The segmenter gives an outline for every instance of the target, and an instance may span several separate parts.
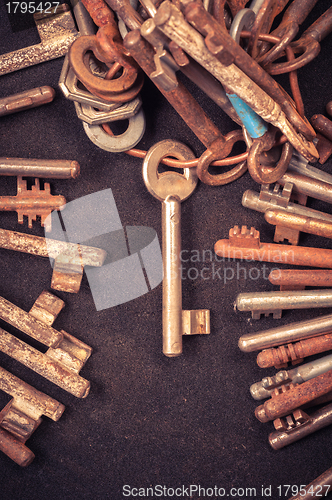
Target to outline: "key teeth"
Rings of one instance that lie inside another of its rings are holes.
[[[249,230],[246,225],[242,225],[240,230],[240,226],[235,226],[229,230],[229,239],[230,243],[238,247],[259,248],[260,246],[260,232],[253,227]]]

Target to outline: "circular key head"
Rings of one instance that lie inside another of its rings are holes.
[[[198,180],[196,172],[196,168],[183,168],[183,174],[175,171],[158,172],[158,167],[161,160],[166,157],[172,157],[184,161],[195,159],[195,156],[191,150],[182,143],[171,140],[164,140],[157,143],[149,149],[143,163],[143,178],[148,191],[156,198],[161,201],[165,200],[168,195],[179,196],[180,201],[187,199],[193,192],[197,184]]]

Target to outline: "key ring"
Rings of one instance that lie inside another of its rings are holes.
[[[253,139],[249,152],[247,160],[248,170],[252,178],[257,182],[261,184],[271,184],[278,181],[286,171],[292,157],[293,149],[292,145],[287,141],[283,146],[281,156],[276,166],[269,172],[264,171],[260,163],[260,155],[262,152],[270,149],[275,141],[276,129],[272,128],[261,137],[257,139]]]
[[[222,174],[213,175],[208,172],[208,169],[212,161],[228,156],[232,149],[234,144],[239,141],[244,141],[242,130],[234,130],[225,135],[223,139],[217,138],[201,156],[198,161],[197,168],[197,174],[200,180],[206,184],[213,186],[224,185],[234,181],[243,175],[247,169],[246,161],[243,162],[237,165],[229,171]]]

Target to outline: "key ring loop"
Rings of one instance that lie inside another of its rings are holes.
[[[198,161],[197,168],[197,174],[200,180],[206,184],[213,186],[224,185],[234,181],[243,175],[247,169],[246,161],[243,162],[237,165],[229,171],[222,174],[213,175],[208,172],[208,169],[212,161],[219,159],[226,157],[231,151],[234,144],[239,141],[244,141],[242,130],[234,130],[227,134],[224,139],[220,138],[216,139],[201,156]]]
[[[109,57],[111,56],[103,50],[96,37],[93,35],[91,36],[82,36],[75,41],[70,48],[69,53],[69,58],[70,64],[79,81],[81,81],[87,88],[91,89],[93,93],[96,91],[102,94],[111,96],[122,93],[134,85],[137,77],[137,69],[133,67],[124,67],[122,75],[120,77],[113,80],[104,80],[92,74],[89,68],[85,65],[84,60],[85,54],[90,50],[94,53],[95,57],[106,64],[114,63],[114,59]]]
[[[286,171],[291,159],[293,151],[293,146],[288,142],[285,143],[282,148],[282,152],[279,160],[275,167],[269,172],[264,171],[260,163],[260,154],[264,151],[269,150],[273,144],[275,136],[275,131],[272,130],[267,132],[264,136],[258,139],[254,139],[252,145],[249,150],[247,161],[248,170],[250,175],[257,183],[264,184],[271,184],[278,181]]]

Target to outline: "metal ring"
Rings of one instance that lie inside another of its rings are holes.
[[[271,170],[265,172],[260,163],[260,159],[259,161],[260,154],[263,150],[262,147],[262,143],[254,141],[252,146],[249,151],[247,162],[249,173],[253,179],[258,183],[263,184],[271,184],[276,182],[283,176],[287,169],[291,159],[293,151],[293,146],[287,141],[283,146],[281,156],[278,162],[275,167]]]
[[[111,136],[105,132],[101,125],[90,125],[84,122],[83,125],[85,131],[91,141],[103,150],[111,152],[121,152],[126,151],[136,146],[143,136],[144,135],[146,123],[144,114],[142,108],[136,115],[129,119],[129,125],[127,130],[123,134],[116,136]]]
[[[124,92],[132,87],[136,80],[137,76],[137,69],[133,67],[129,68],[123,68],[123,73],[119,78],[108,80],[99,78],[92,74],[89,68],[84,64],[84,56],[90,49],[98,59],[109,64],[106,57],[103,57],[98,39],[94,36],[83,36],[77,39],[71,46],[69,52],[69,58],[70,64],[77,77],[87,88],[91,89],[94,94],[95,89],[106,96],[111,96]]]
[[[206,184],[213,186],[224,185],[234,181],[243,175],[247,169],[246,161],[239,164],[227,172],[220,174],[213,175],[208,172],[208,169],[212,161],[225,157],[231,152],[233,146],[236,142],[244,140],[242,130],[234,130],[225,136],[226,142],[220,143],[220,139],[216,139],[206,151],[202,155],[198,160],[197,169],[197,174],[200,180]]]

